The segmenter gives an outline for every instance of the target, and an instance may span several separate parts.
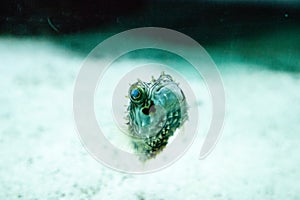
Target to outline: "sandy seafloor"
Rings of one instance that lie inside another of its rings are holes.
[[[100,164],[89,155],[80,142],[74,123],[72,109],[73,86],[82,63],[88,52],[83,53],[75,50],[66,46],[50,39],[30,37],[24,38],[0,37],[1,62],[0,67],[0,84],[1,88],[0,99],[0,199],[143,199],[225,199],[229,200],[254,199],[289,199],[293,200],[300,199],[300,85],[300,45],[299,34],[287,32],[267,34],[250,40],[239,40],[206,47],[219,68],[225,87],[227,108],[225,124],[222,136],[213,152],[204,160],[198,160],[199,151],[206,133],[201,132],[192,146],[182,158],[169,167],[157,172],[144,175],[134,175],[117,172]],[[89,36],[82,40],[77,36],[64,39],[65,45],[69,41],[85,42],[91,38]],[[205,110],[210,105],[205,100],[200,106]],[[92,34],[95,38],[98,34]],[[291,66],[294,70],[288,70]]]

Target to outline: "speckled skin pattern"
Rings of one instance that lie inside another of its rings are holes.
[[[162,73],[156,81],[153,77],[150,83],[139,81],[130,86],[129,91],[129,96],[130,100],[128,108],[128,124],[129,132],[132,137],[132,141],[134,148],[139,155],[140,160],[144,161],[153,158],[166,147],[169,139],[179,127],[181,127],[188,118],[186,98],[178,83],[174,82],[172,76]]]

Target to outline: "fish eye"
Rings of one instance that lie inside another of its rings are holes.
[[[139,90],[137,89],[133,89],[131,92],[131,97],[135,99],[138,99],[136,98],[140,97],[141,94]]]
[[[142,87],[138,86],[134,85],[136,86],[131,87],[129,92],[130,94],[130,99],[135,102],[137,102],[141,101],[144,95],[144,89]]]

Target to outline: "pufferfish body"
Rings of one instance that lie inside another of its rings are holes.
[[[181,127],[188,118],[187,109],[187,104],[185,96],[178,84],[174,82],[172,76],[162,73],[156,81],[152,76],[152,82],[143,82],[140,80],[130,86],[129,91],[129,95],[130,101],[127,109],[128,113],[128,124],[129,132],[131,136],[134,149],[139,155],[140,160],[144,161],[153,158],[165,148],[168,143],[169,138],[173,135],[177,129]]]

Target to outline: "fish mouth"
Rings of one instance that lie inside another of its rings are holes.
[[[146,115],[148,115],[155,112],[156,111],[154,102],[153,102],[151,99],[150,104],[148,107],[144,107],[142,110],[142,113]]]

